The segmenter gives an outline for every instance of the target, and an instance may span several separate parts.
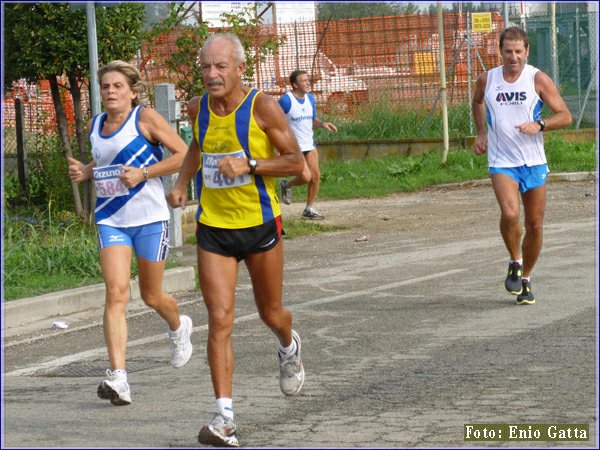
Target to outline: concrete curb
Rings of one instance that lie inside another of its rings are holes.
[[[570,173],[550,173],[547,178],[548,182],[561,181],[575,182],[586,181],[592,181],[597,180],[597,172],[574,172]]]
[[[103,306],[105,301],[105,284],[97,284],[79,288],[56,292],[34,297],[16,300],[8,302],[3,302],[3,330],[10,328],[25,325],[37,321],[80,312],[90,309]],[[193,267],[181,267],[165,270],[163,284],[165,291],[171,293],[181,291],[190,291],[196,288],[195,271]],[[133,278],[130,282],[130,300],[140,299],[140,292],[138,280]]]

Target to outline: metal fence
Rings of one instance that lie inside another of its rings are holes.
[[[448,99],[451,104],[469,102],[474,82],[479,74],[501,63],[498,47],[498,36],[504,25],[502,15],[499,11],[490,13],[489,31],[473,29],[471,13],[443,13],[444,35],[440,40],[436,15],[421,14],[267,25],[260,26],[256,38],[257,43],[263,36],[285,36],[286,42],[277,53],[256,64],[254,78],[248,83],[275,96],[283,94],[289,87],[288,77],[292,70],[299,68],[307,71],[312,76],[313,90],[321,112],[336,114],[339,121],[356,114],[364,106],[382,102],[406,109],[420,108],[430,110],[437,104],[440,80],[439,67],[439,46],[444,43]],[[598,13],[576,12],[556,15],[557,33],[553,34],[550,15],[530,17],[525,24],[531,41],[529,62],[551,75],[558,71],[558,87],[567,100],[575,118],[595,126],[597,43]],[[14,126],[14,97],[23,98],[26,114],[25,128],[30,133],[49,133],[55,130],[55,115],[49,88],[44,82],[32,85],[21,82],[3,98],[3,150],[6,155],[15,151],[11,130]],[[179,74],[168,71],[165,62],[175,48],[176,33],[171,33],[143,45],[134,61],[142,71],[152,91],[157,83],[175,83]],[[72,126],[72,107],[68,94],[64,100],[69,122]],[[88,92],[83,90],[84,111],[89,110]],[[556,58],[550,58],[553,48],[557,48]],[[558,44],[553,47],[553,38],[557,34]],[[181,109],[185,116],[185,102]]]
[[[528,62],[542,70],[552,77],[569,107],[576,121],[596,124],[597,99],[598,21],[597,13],[581,12],[578,7],[573,12],[557,14],[553,24],[552,15],[539,15],[527,18],[525,24],[531,44],[531,48]],[[557,32],[552,33],[553,27]]]

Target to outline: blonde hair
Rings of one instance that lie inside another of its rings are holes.
[[[146,99],[141,97],[144,95],[147,88],[147,84],[141,77],[139,70],[131,64],[120,60],[114,60],[98,69],[97,73],[99,82],[101,85],[103,76],[110,72],[116,71],[122,74],[126,77],[128,84],[133,92],[134,92],[138,95],[132,100],[132,106],[137,106],[146,102]]]

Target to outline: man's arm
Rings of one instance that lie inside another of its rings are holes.
[[[549,108],[553,113],[553,115],[545,119],[544,118],[545,126],[544,131],[555,130],[569,126],[573,121],[572,116],[566,104],[557,89],[554,83],[550,77],[542,71],[538,71],[535,76],[535,85],[536,91],[542,100]]]
[[[326,129],[331,132],[338,132],[337,128],[334,124],[329,122],[325,122],[317,118],[313,118],[313,127],[316,128],[322,128]]]
[[[472,110],[474,122],[477,130],[477,137],[473,149],[476,154],[481,155],[487,151],[488,144],[486,123],[486,108],[484,99],[487,80],[487,72],[485,72],[479,76],[476,82],[476,86],[472,102]]]
[[[273,146],[278,151],[278,155],[270,158],[258,159],[255,174],[271,176],[290,176],[302,174],[305,162],[296,139],[289,128],[287,121],[279,104],[273,97],[260,92],[255,98],[254,117],[258,125],[267,135]],[[220,172],[230,178],[251,172],[246,159],[226,157],[220,160],[218,166]]]
[[[288,123],[278,103],[270,96],[260,93],[255,100],[254,116],[259,126],[267,134],[272,145],[278,150],[279,155],[273,158],[263,159],[258,161],[257,173],[262,175],[279,176],[299,175],[303,170],[305,162],[296,139],[289,128]]]
[[[168,193],[166,197],[169,204],[173,208],[186,206],[187,200],[187,188],[188,184],[192,178],[197,172],[201,162],[200,148],[194,133],[193,133],[191,142],[182,163],[177,179],[174,184],[172,190]],[[196,96],[188,102],[188,112],[192,125],[193,130],[196,125],[196,118],[198,113],[200,97]]]

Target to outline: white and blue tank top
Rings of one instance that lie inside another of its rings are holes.
[[[541,115],[543,104],[535,89],[535,75],[539,70],[530,65],[525,65],[523,70],[516,82],[510,83],[504,80],[502,66],[492,69],[488,72],[484,99],[486,104],[486,117],[488,129],[488,167],[507,167],[532,166],[546,164],[546,159],[543,142],[543,132],[530,136],[519,132],[516,126],[541,119]]]
[[[96,223],[117,227],[133,227],[160,221],[169,220],[170,216],[161,177],[152,178],[129,189],[124,186],[117,177],[124,165],[139,168],[149,167],[161,161],[164,155],[163,146],[150,143],[141,132],[138,125],[141,106],[136,106],[119,129],[105,136],[100,132],[108,114],[104,113],[94,116],[89,136],[92,147],[92,156],[96,163],[94,170],[94,178],[96,190],[96,204],[95,213]]]
[[[299,144],[301,151],[305,152],[313,149],[317,146],[314,141],[313,126],[313,119],[317,118],[316,109],[316,105],[314,97],[311,93],[307,93],[303,99],[299,99],[290,91],[285,94],[279,99],[279,103],[285,114],[290,128]]]

